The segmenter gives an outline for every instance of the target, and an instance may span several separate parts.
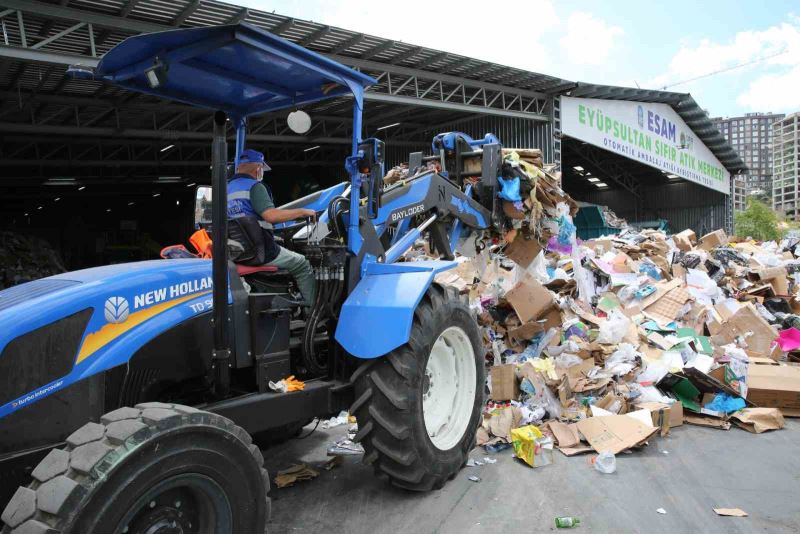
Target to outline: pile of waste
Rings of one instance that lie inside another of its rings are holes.
[[[64,264],[58,253],[45,241],[39,238],[26,236],[10,231],[0,231],[0,289],[65,272]]]
[[[690,229],[670,236],[660,231],[625,228],[620,233],[585,241],[577,240],[572,218],[576,204],[560,188],[558,175],[525,161],[521,151],[506,151],[501,194],[507,219],[505,228],[476,240],[472,235],[459,246],[458,267],[437,275],[437,282],[454,286],[466,297],[479,320],[486,352],[488,401],[478,433],[478,445],[491,452],[513,447],[516,456],[532,467],[550,465],[554,448],[567,456],[594,451],[596,468],[606,473],[614,470],[614,454],[643,446],[684,423],[728,430],[732,424],[754,433],[783,428],[785,416],[800,416],[800,315],[800,248],[797,241],[761,242],[729,237],[720,229],[698,238]],[[407,260],[429,259],[422,243],[408,254]]]

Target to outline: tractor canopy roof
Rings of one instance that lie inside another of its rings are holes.
[[[243,117],[349,94],[354,95],[360,108],[364,87],[377,83],[375,79],[260,29],[246,24],[173,30],[136,36],[127,39],[106,53],[94,71],[94,77],[108,81],[124,88],[215,110],[221,110],[235,117]]]

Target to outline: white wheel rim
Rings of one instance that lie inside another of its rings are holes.
[[[451,326],[442,332],[432,347],[423,379],[423,414],[427,433],[434,446],[441,450],[449,450],[459,443],[467,430],[472,413],[476,388],[476,378],[475,359],[472,345],[468,336],[461,327]]]

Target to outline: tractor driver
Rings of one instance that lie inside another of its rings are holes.
[[[263,264],[285,269],[294,277],[307,305],[311,306],[314,302],[316,287],[311,265],[303,255],[286,249],[277,244],[272,233],[272,225],[297,219],[316,216],[316,211],[307,208],[285,209],[276,208],[269,191],[262,182],[264,172],[271,169],[265,162],[263,154],[250,148],[241,153],[235,175],[229,180],[227,188],[227,210],[228,218],[253,217],[258,218],[263,234],[266,253]]]

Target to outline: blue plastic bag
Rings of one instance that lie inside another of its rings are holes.
[[[503,199],[512,202],[517,202],[522,200],[520,193],[520,180],[518,176],[511,179],[504,179],[501,177],[497,177],[502,187],[501,191],[497,194]]]
[[[733,397],[725,393],[721,393],[716,395],[713,401],[705,405],[705,408],[710,410],[728,413],[734,412],[744,408],[746,405],[744,399],[737,397]]]

